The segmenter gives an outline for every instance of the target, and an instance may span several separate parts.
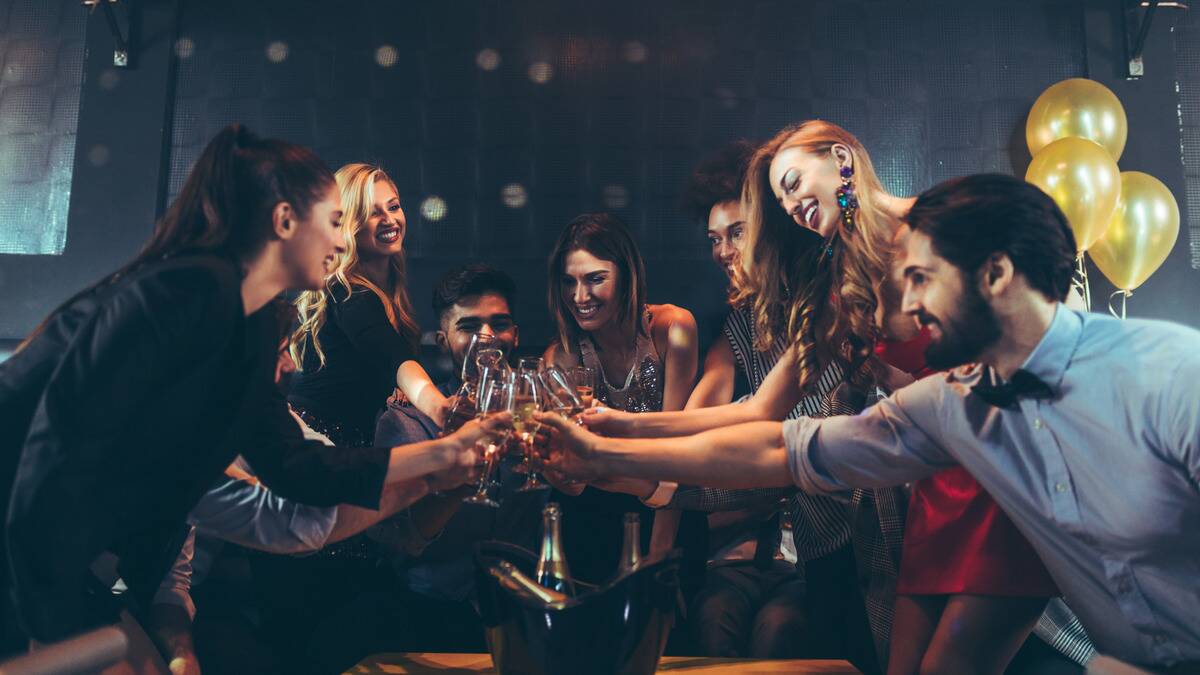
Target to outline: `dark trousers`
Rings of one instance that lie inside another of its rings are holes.
[[[264,636],[282,662],[280,673],[343,673],[367,655],[383,652],[482,652],[486,649],[481,621],[470,602],[433,599],[408,590],[390,567],[378,560],[316,555],[303,558],[291,558],[259,554],[254,561],[255,580],[262,600]]]
[[[805,585],[803,576],[790,565],[779,562],[764,571],[747,562],[713,567],[708,570],[704,585],[694,598],[690,613],[695,641],[701,655],[718,657],[797,658],[803,656],[800,637],[808,631],[804,607]]]
[[[867,617],[866,609],[857,578],[857,567],[852,547],[848,545],[823,557],[805,563],[806,592],[805,599],[805,610],[809,618],[810,630],[801,638],[808,658],[840,658],[848,660],[865,674],[882,672],[876,653],[875,644]]]

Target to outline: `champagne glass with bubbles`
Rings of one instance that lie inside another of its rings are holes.
[[[509,371],[497,369],[483,369],[480,375],[478,405],[478,415],[480,419],[511,410],[514,390],[514,375]],[[475,493],[463,500],[467,503],[495,507],[500,505],[488,496],[488,491],[492,484],[492,478],[498,464],[502,448],[507,440],[507,433],[500,438],[487,438],[477,441],[476,448],[484,458],[485,465]]]
[[[547,397],[542,379],[542,358],[522,358],[519,363],[514,385],[513,404],[513,428],[521,441],[528,479],[517,491],[524,492],[549,489],[549,485],[542,481],[537,471],[540,460],[534,448],[534,438],[539,425],[533,418],[535,412],[545,410]]]
[[[573,418],[581,412],[586,407],[579,396],[575,385],[567,372],[556,366],[549,366],[542,371],[541,377],[547,397],[547,407],[567,418]]]
[[[573,384],[578,398],[584,407],[591,407],[593,402],[596,385],[596,373],[593,368],[586,366],[571,367],[567,373],[570,379]]]

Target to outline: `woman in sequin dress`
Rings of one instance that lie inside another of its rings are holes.
[[[595,398],[605,406],[635,413],[682,409],[691,391],[697,368],[697,327],[691,312],[669,304],[647,305],[643,260],[627,227],[615,216],[604,213],[580,215],[565,227],[551,255],[548,270],[548,302],[560,333],[545,353],[545,361],[564,367],[590,366],[596,374]],[[638,512],[643,518],[643,538],[653,531],[651,551],[662,551],[671,548],[678,523],[678,512],[659,516],[653,527],[645,526],[655,515],[636,498],[588,488],[579,496],[564,500],[564,539],[573,572],[586,581],[601,582],[608,579],[616,568],[624,512]]]

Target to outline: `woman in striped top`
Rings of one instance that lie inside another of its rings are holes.
[[[709,581],[695,601],[692,614],[697,640],[704,653],[720,656],[787,657],[853,654],[857,662],[874,662],[871,626],[886,646],[902,523],[903,493],[887,489],[881,500],[868,493],[854,495],[855,509],[847,509],[844,501],[778,489],[728,491],[686,486],[676,490],[671,505],[716,513],[710,519],[714,538],[726,533],[710,564]],[[738,292],[746,224],[740,201],[743,178],[756,145],[743,141],[729,145],[697,168],[689,180],[683,204],[693,220],[705,223],[714,261],[727,273],[734,303],[723,325],[723,338],[715,340],[705,356],[704,373],[685,409],[724,405],[733,399],[736,377],[744,377],[753,395],[786,350],[781,336],[769,350],[758,349],[752,298]],[[822,373],[812,393],[798,401],[787,417],[827,415],[833,403],[829,394],[844,380],[844,364],[834,359]],[[782,232],[793,240],[806,236],[794,226]],[[855,570],[870,581],[860,595]],[[851,548],[851,540],[859,550],[857,566]],[[898,546],[872,546],[887,539]],[[858,409],[838,408],[838,412],[851,413]]]

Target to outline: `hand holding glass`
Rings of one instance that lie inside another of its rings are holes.
[[[480,419],[511,410],[514,390],[514,376],[509,372],[484,369],[480,378],[478,414]],[[488,491],[492,484],[492,478],[500,456],[500,451],[508,437],[508,432],[500,438],[489,438],[478,441],[476,446],[484,459],[485,465],[475,493],[463,500],[467,503],[496,507],[500,505],[488,496]]]

